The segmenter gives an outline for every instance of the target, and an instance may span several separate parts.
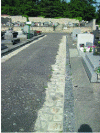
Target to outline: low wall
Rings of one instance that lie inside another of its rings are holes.
[[[58,32],[64,32],[69,33],[73,32],[73,29],[81,29],[81,32],[87,32],[85,31],[90,32],[92,32],[92,28],[90,27],[70,27],[72,28],[68,28],[64,30],[61,29],[57,30],[54,31]],[[31,27],[30,30],[36,30],[41,31],[45,33],[54,32],[53,29],[53,27]],[[13,30],[16,31],[21,31],[21,27],[14,27]],[[8,30],[8,27],[1,27],[1,31],[6,30]]]
[[[55,19],[53,18],[49,18],[35,17],[29,17],[29,21],[36,22],[50,22],[50,21],[54,23],[58,22],[58,23],[62,24],[70,22],[75,23],[79,23],[79,20],[66,18]],[[1,17],[5,17],[3,18],[7,17],[11,18],[12,22],[17,22],[18,21],[22,22],[26,22],[26,17],[18,16],[5,16],[1,15]]]
[[[91,27],[93,32],[93,30],[96,30],[96,19],[91,20],[87,25],[86,23],[86,27]]]

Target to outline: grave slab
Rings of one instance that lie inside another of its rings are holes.
[[[17,36],[18,39],[19,37],[20,41],[26,41],[27,39],[27,35],[21,34],[23,35],[19,34]]]
[[[97,83],[100,82],[100,78],[99,80],[98,75],[95,71],[96,68],[100,66],[99,65],[100,56],[94,56],[92,51],[91,53],[89,52],[87,52],[85,53],[81,51],[79,51],[80,56],[82,56],[82,60],[85,70],[90,81],[91,82],[92,82],[96,83],[97,81]]]
[[[9,32],[6,32],[4,35],[4,39],[7,40],[12,40],[13,38],[13,34]]]

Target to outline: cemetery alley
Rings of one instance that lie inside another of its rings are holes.
[[[1,85],[2,89],[1,93],[2,101],[1,107],[2,111],[2,132],[71,132],[77,132],[82,125],[90,127],[89,131],[99,132],[100,130],[100,83],[90,83],[85,70],[82,63],[82,57],[78,53],[75,42],[72,39],[70,34],[62,33],[46,33],[45,36],[22,47],[2,57],[1,62],[1,79],[2,77]]]

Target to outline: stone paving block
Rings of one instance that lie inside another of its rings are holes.
[[[52,107],[51,109],[51,113],[56,114],[63,114],[63,108],[59,107]]]
[[[63,88],[65,87],[61,86],[61,87],[57,87],[56,92],[61,92],[65,93],[63,91],[65,90]]]
[[[60,101],[62,100],[58,100],[56,103],[56,106],[63,107],[63,106],[64,102],[63,104],[64,100]]]
[[[45,102],[44,105],[51,107],[55,104],[52,100],[49,100]]]
[[[48,126],[48,131],[54,131],[52,132],[57,131],[62,131],[63,130],[62,123],[60,122],[50,122]]]
[[[42,113],[41,117],[40,115],[40,120],[45,121],[43,120],[47,121],[45,120],[50,121],[52,120],[52,115],[51,115],[47,113]]]
[[[63,120],[63,116],[61,115],[54,115],[53,117],[53,121],[62,121]]]
[[[48,125],[47,121],[42,121],[41,123],[41,127],[43,131],[46,130],[47,130]]]
[[[51,112],[50,107],[44,105],[42,110],[44,113],[48,113],[48,111],[51,115]]]

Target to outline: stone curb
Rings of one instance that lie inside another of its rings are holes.
[[[13,51],[23,46],[24,46],[29,43],[39,38],[44,36],[46,34],[43,34],[38,36],[31,38],[33,39],[27,39],[27,41],[20,43],[15,45],[15,47],[6,49],[7,50],[2,50],[1,53],[1,57],[8,54]]]

